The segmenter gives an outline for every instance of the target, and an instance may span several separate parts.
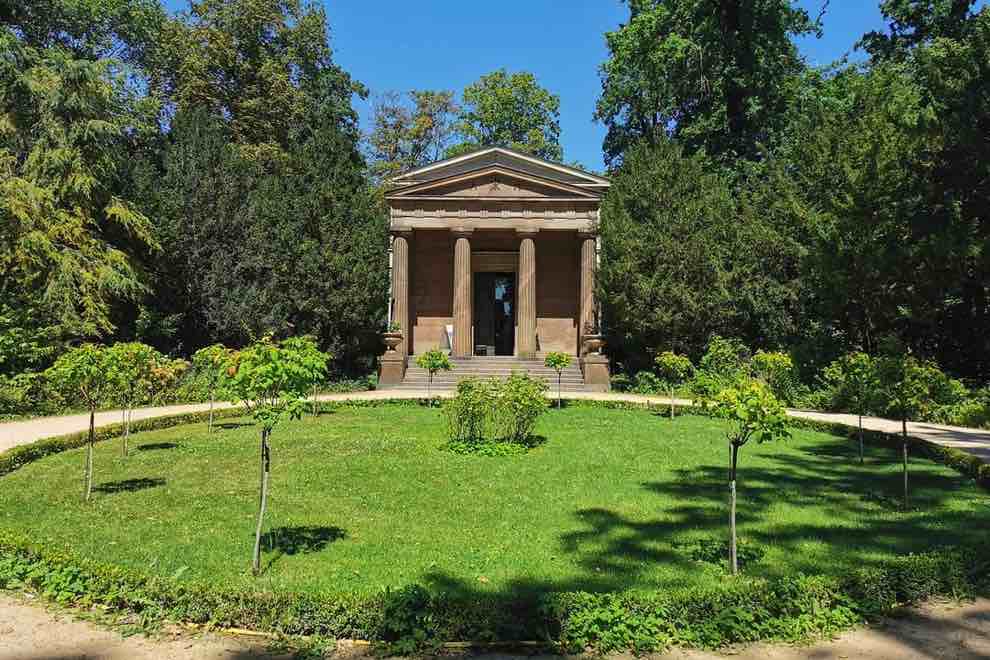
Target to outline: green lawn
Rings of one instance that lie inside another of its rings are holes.
[[[530,593],[547,589],[652,589],[714,583],[724,578],[720,568],[694,560],[686,543],[726,534],[726,448],[723,422],[690,416],[671,421],[643,410],[614,410],[577,406],[547,412],[537,429],[547,442],[525,455],[494,459],[443,452],[440,412],[417,406],[343,407],[279,427],[273,436],[273,477],[268,528],[279,530],[265,555],[263,577],[251,578],[249,568],[258,495],[257,430],[246,420],[224,420],[224,428],[210,437],[202,423],[133,436],[131,457],[120,458],[118,440],[97,445],[94,501],[82,503],[82,449],[45,458],[0,479],[0,526],[71,547],[83,555],[167,575],[276,589],[370,592],[413,582],[464,592]],[[861,468],[853,444],[818,432],[796,431],[792,440],[782,444],[745,446],[741,455],[739,520],[743,539],[767,553],[745,571],[770,576],[798,571],[833,574],[896,554],[980,540],[990,525],[990,496],[950,469],[917,458],[912,465],[913,511],[899,512],[900,473],[897,452],[875,447]]]

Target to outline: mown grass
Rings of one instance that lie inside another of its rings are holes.
[[[258,430],[246,419],[225,420],[212,436],[201,423],[132,436],[132,454],[122,459],[118,440],[97,445],[94,501],[81,501],[83,449],[44,458],[0,479],[0,526],[85,555],[164,575],[270,589],[366,593],[414,582],[458,593],[532,594],[549,590],[650,590],[715,583],[725,578],[721,567],[697,560],[697,541],[720,542],[726,535],[726,425],[721,421],[687,415],[673,421],[646,411],[573,406],[545,414],[536,431],[547,441],[525,455],[491,458],[444,452],[440,411],[408,405],[340,407],[278,427],[273,436],[273,478],[263,576],[251,578],[249,568],[258,493]],[[796,430],[790,442],[745,447],[741,455],[739,521],[743,541],[766,554],[745,568],[748,574],[770,576],[798,573],[837,575],[896,554],[985,540],[990,523],[990,495],[948,468],[918,458],[911,466],[912,510],[899,510],[900,468],[896,451],[873,447],[860,467],[853,444],[818,432]]]

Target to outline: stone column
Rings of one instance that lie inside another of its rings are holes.
[[[519,253],[518,278],[518,324],[517,353],[520,358],[527,359],[535,359],[537,348],[536,283],[536,264],[535,241],[536,232],[520,232],[521,239]]]
[[[588,327],[594,324],[595,304],[594,292],[595,284],[596,256],[596,237],[592,234],[581,233],[578,238],[581,242],[580,263],[580,308],[578,334],[579,348],[579,355],[585,355],[584,338]]]
[[[412,336],[409,311],[409,243],[411,236],[411,232],[396,233],[393,239],[393,248],[392,293],[394,301],[394,312],[393,321],[398,324],[403,335],[403,342],[399,345],[398,349],[404,356],[409,354]]]
[[[455,240],[454,252],[453,303],[454,333],[452,351],[452,356],[462,358],[471,356],[473,352],[473,333],[472,310],[473,298],[470,231],[458,230],[453,233]]]
[[[393,232],[392,251],[392,296],[394,308],[392,321],[398,324],[402,335],[402,340],[395,350],[387,352],[382,356],[379,382],[382,386],[400,383],[404,377],[407,357],[410,351],[412,335],[409,307],[410,256],[409,245],[412,235],[411,231]]]

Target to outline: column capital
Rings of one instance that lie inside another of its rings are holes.
[[[516,235],[521,238],[535,238],[540,232],[540,230],[536,228],[516,228]]]
[[[389,232],[392,237],[402,237],[408,239],[412,237],[414,230],[410,228],[390,228]]]
[[[591,230],[585,230],[583,231],[578,231],[576,236],[580,239],[585,240],[595,240],[598,236],[598,232]]]
[[[455,227],[450,230],[451,235],[457,238],[471,238],[474,232],[474,228],[464,227]]]

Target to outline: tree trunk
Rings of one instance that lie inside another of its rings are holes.
[[[214,388],[211,387],[210,392],[209,410],[208,427],[208,433],[212,433],[213,428],[214,414],[214,407],[215,393]]]
[[[859,416],[859,428],[858,432],[859,442],[859,456],[861,465],[865,464],[864,463],[864,448],[863,425],[863,416],[861,413]]]
[[[906,420],[902,419],[902,454],[903,476],[903,507],[906,511],[909,505],[908,482],[908,442],[906,426]]]
[[[671,386],[669,389],[670,419],[673,420],[675,416],[674,397],[674,388]]]
[[[121,448],[122,456],[127,457],[127,409],[126,405],[121,409],[122,417],[122,422],[121,435],[122,441]]]
[[[732,442],[731,455],[730,480],[729,488],[730,494],[730,539],[729,558],[731,570],[733,575],[738,574],[737,540],[736,521],[736,476],[737,468],[738,446]]]
[[[432,388],[433,372],[429,372],[428,383],[428,406],[432,408],[432,396],[431,392]]]
[[[133,412],[133,408],[129,407],[127,410],[127,420],[125,426],[123,449],[125,458],[129,453],[129,439]]]
[[[318,394],[318,386],[314,383],[313,390],[313,415],[316,416],[318,415],[318,402],[317,398]]]
[[[85,499],[87,502],[91,500],[92,484],[93,460],[93,456],[95,437],[95,408],[90,408],[90,418],[87,450],[85,474]]]
[[[253,554],[253,574],[257,576],[260,572],[261,536],[267,503],[267,496],[270,468],[270,449],[268,445],[268,430],[262,430],[261,437],[261,471],[260,500],[259,511],[256,528],[256,535]]]
[[[562,407],[561,400],[561,382],[562,372],[558,370],[558,398],[557,405],[559,411]]]

